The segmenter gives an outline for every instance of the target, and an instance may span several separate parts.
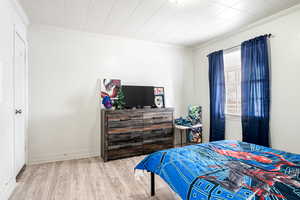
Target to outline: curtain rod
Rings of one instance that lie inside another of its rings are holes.
[[[233,49],[237,48],[241,46],[241,45],[242,44],[238,45],[225,49],[222,50],[224,51],[229,51]],[[274,37],[271,33],[265,35],[269,38]],[[207,57],[209,56],[208,54]]]

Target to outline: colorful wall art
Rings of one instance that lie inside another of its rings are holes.
[[[105,98],[103,97],[108,96],[112,99],[116,98],[119,90],[121,86],[121,80],[113,79],[103,79],[101,82],[101,98]]]
[[[113,107],[111,106],[113,103],[117,98],[118,93],[121,87],[121,80],[115,79],[102,79],[101,82],[101,87],[100,85],[101,91],[101,98],[103,99],[102,102],[102,106],[109,109]],[[106,101],[103,101],[104,100]]]

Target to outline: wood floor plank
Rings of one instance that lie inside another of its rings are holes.
[[[52,181],[51,183],[52,178],[50,178],[55,176],[55,164],[57,163],[49,163],[44,165],[49,168],[47,170],[47,175],[43,181],[45,181],[45,186],[40,188],[44,191],[42,194],[42,198],[40,199],[45,199],[45,200],[49,199],[49,197],[51,194],[51,190],[52,184],[51,186]]]
[[[28,166],[23,174],[18,181],[17,187],[9,200],[149,200],[177,200],[179,199],[171,190],[164,181],[157,177],[156,180],[156,196],[151,198],[149,193],[150,189],[150,178],[149,173],[138,173],[141,175],[135,175],[134,168],[138,162],[142,160],[144,156],[130,158],[108,162],[104,163],[100,158],[90,158],[77,160],[65,161]]]

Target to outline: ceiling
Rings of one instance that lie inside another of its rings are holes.
[[[33,24],[40,24],[51,25],[90,32],[121,36],[145,40],[190,46],[196,44],[201,43],[256,21],[279,11],[300,3],[300,0],[180,0],[183,5],[178,5],[167,0],[19,0]]]

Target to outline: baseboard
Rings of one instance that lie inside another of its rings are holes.
[[[83,151],[70,152],[58,154],[45,155],[37,156],[33,156],[29,161],[29,165],[46,163],[50,162],[63,161],[70,160],[87,158],[91,157],[95,157],[100,156],[100,152],[90,152],[86,150],[81,150]]]
[[[11,195],[13,192],[16,186],[16,182],[15,179],[11,179],[7,184],[3,185],[4,186],[0,189],[4,191],[0,191],[0,199],[3,200],[8,200]]]

